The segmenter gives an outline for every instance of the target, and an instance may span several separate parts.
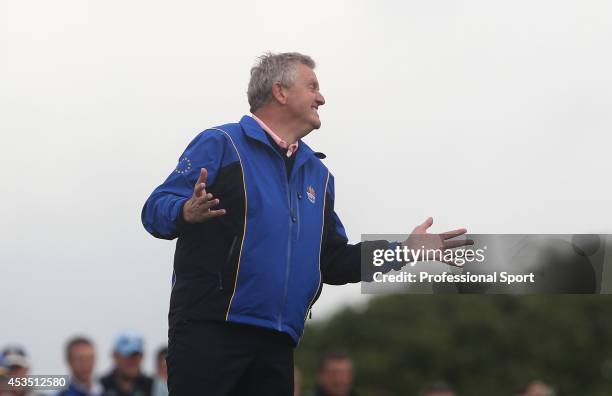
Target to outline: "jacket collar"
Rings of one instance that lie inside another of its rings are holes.
[[[257,121],[250,116],[246,115],[241,118],[239,123],[248,137],[257,140],[271,148],[271,149],[276,151],[270,142],[266,135],[266,133],[257,122]],[[300,139],[299,142],[299,148],[295,154],[296,156],[294,166],[294,171],[298,169],[304,163],[313,156],[316,155],[314,151]]]
[[[243,129],[246,135],[251,138],[257,140],[266,145],[274,149],[266,136],[265,132],[257,122],[257,121],[250,116],[246,115],[241,118],[239,123]]]

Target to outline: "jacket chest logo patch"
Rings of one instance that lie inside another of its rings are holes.
[[[316,195],[315,191],[313,187],[309,185],[307,188],[306,194],[309,201],[314,204],[316,199]]]

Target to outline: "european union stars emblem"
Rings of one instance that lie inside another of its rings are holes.
[[[175,170],[176,173],[182,174],[187,173],[192,169],[192,165],[190,159],[186,157],[184,157],[180,159],[178,164]]]

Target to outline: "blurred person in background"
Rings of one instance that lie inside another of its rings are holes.
[[[302,392],[301,391],[301,372],[297,366],[294,366],[294,389],[293,396],[301,396]]]
[[[161,346],[156,354],[155,367],[155,372],[152,396],[168,396],[167,377],[167,368],[166,359],[168,351],[166,346]]]
[[[5,367],[2,354],[0,354],[0,378],[4,377],[6,375],[7,371],[6,367]]]
[[[24,348],[19,346],[8,346],[3,349],[0,359],[4,368],[3,370],[5,376],[18,377],[23,377],[29,375],[29,371],[31,366],[26,352]],[[10,390],[0,390],[0,396],[32,396],[37,394],[26,388],[17,388]]]
[[[438,382],[431,385],[422,391],[419,395],[422,396],[456,396],[456,394],[452,388],[447,384],[443,382]]]
[[[538,380],[533,381],[529,382],[525,389],[523,396],[555,396],[555,393],[552,387],[547,384],[543,382]]]
[[[7,376],[23,376],[28,375],[30,367],[30,363],[25,350],[23,347],[15,345],[11,345],[5,347],[2,352],[2,356],[0,359],[3,363]]]
[[[60,392],[57,396],[96,396],[101,395],[102,391],[101,385],[93,380],[93,374],[95,362],[95,351],[92,341],[85,337],[78,336],[72,338],[67,342],[65,350],[65,357],[70,369],[70,382],[67,388]]]
[[[354,377],[352,360],[349,355],[343,352],[333,351],[325,354],[322,358],[319,365],[317,377],[317,381],[314,396],[356,396],[356,394],[352,389]]]
[[[143,357],[144,345],[143,337],[139,333],[131,331],[124,331],[117,335],[114,343],[113,358],[115,366],[110,373],[101,379],[104,396],[151,396],[153,385],[153,379],[144,375],[141,371],[141,365]]]

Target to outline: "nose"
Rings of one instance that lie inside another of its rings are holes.
[[[325,104],[325,99],[321,93],[318,93],[316,100],[316,101],[319,106]]]

